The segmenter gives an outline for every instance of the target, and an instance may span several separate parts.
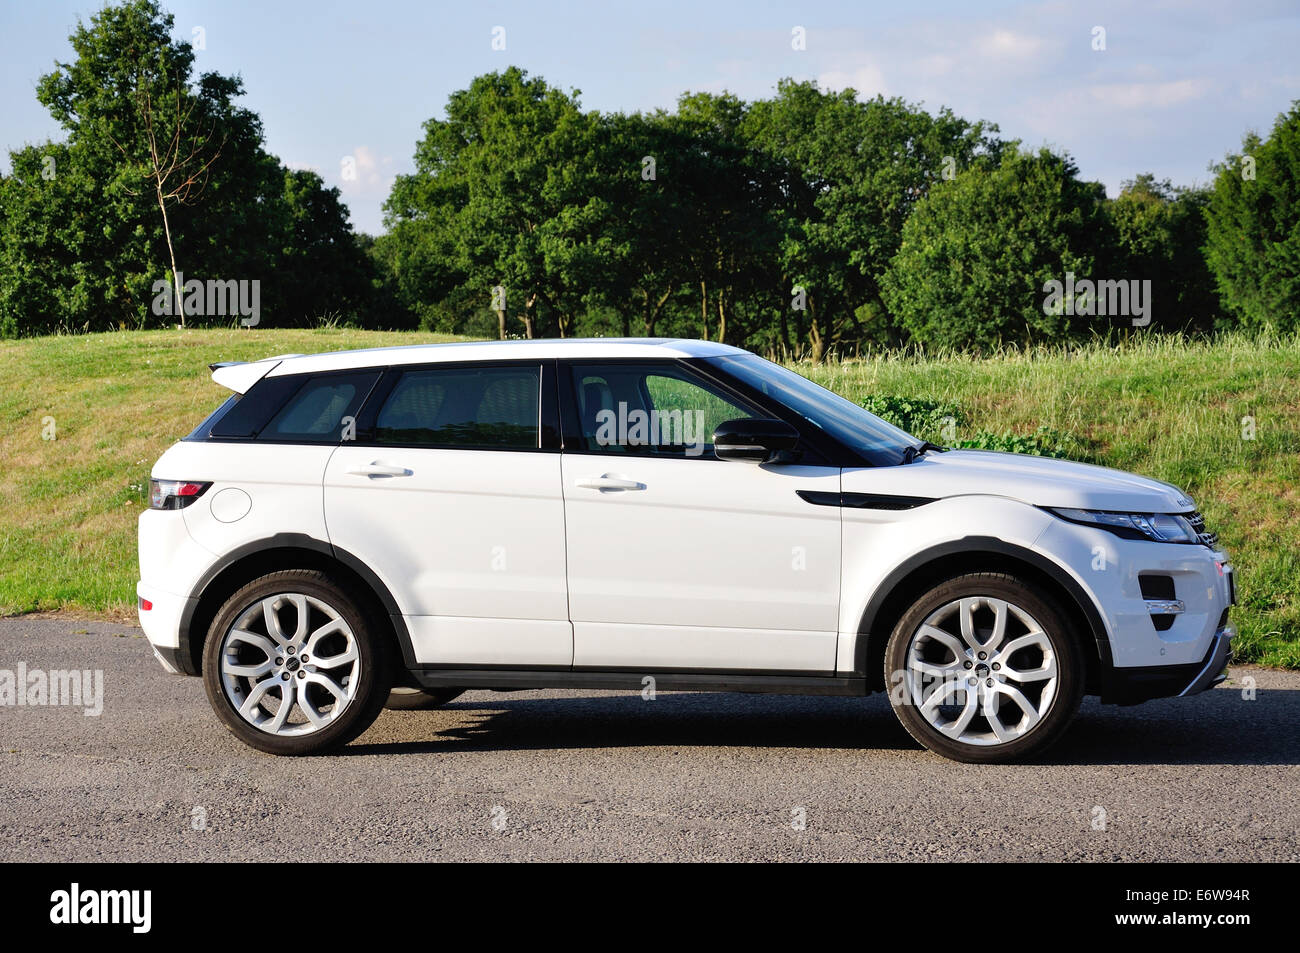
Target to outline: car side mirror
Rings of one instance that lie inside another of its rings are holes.
[[[783,455],[795,449],[799,441],[799,433],[794,427],[784,421],[773,418],[746,418],[725,421],[718,425],[713,434],[713,444],[716,457],[723,460],[735,460],[759,463],[775,462]]]

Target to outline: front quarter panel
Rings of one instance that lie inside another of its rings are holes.
[[[1004,543],[1053,558],[1037,549],[1037,541],[1054,519],[1035,506],[993,495],[952,496],[904,510],[845,507],[843,511],[843,594],[837,644],[837,670],[842,673],[854,671],[858,639],[868,635],[858,631],[865,611],[875,594],[898,567],[926,551],[973,536],[996,537]],[[844,492],[872,492],[864,480],[849,480],[850,472],[845,473]]]

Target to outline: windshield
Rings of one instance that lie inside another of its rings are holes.
[[[901,463],[905,447],[919,445],[921,441],[848,400],[781,366],[754,355],[710,358],[707,362],[717,365],[731,375],[794,411],[842,444],[856,451],[873,465],[892,465]]]

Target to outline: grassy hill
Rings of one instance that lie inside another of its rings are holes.
[[[1300,667],[1300,340],[1262,343],[1233,337],[1210,345],[1154,340],[1118,349],[1099,346],[1075,352],[1043,351],[984,359],[893,355],[797,370],[849,397],[900,417],[931,439],[1014,448],[1029,447],[1135,471],[1172,482],[1189,491],[1232,554],[1239,573],[1238,656],[1269,665]],[[442,335],[331,330],[203,330],[116,333],[0,342],[0,613],[67,607],[85,611],[129,611],[136,577],[135,518],[146,502],[149,469],[163,450],[194,427],[226,394],[210,380],[206,365],[216,360],[249,360],[276,354],[447,340]],[[43,439],[52,417],[56,439]]]

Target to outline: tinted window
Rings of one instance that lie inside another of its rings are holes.
[[[579,365],[571,367],[585,449],[590,452],[615,453],[646,453],[689,457],[712,456],[712,433],[725,420],[760,416],[754,408],[677,366],[664,364]]]
[[[189,440],[202,440],[207,438],[215,426],[220,423],[225,416],[232,411],[240,399],[240,394],[232,394],[184,439]]]
[[[785,368],[753,355],[709,359],[709,363],[716,365],[745,383],[798,413],[802,418],[861,455],[873,465],[894,465],[901,462],[904,448],[918,444],[916,438],[867,411],[862,407]]]
[[[404,372],[375,418],[375,442],[412,446],[506,449],[534,449],[539,446],[540,366],[516,366],[502,367],[454,367],[412,370]]]
[[[305,380],[302,376],[295,375],[261,379],[250,388],[246,394],[233,396],[227,403],[227,409],[211,424],[210,435],[215,438],[244,439],[255,437],[265,426],[269,420],[302,385]]]
[[[274,442],[318,442],[339,440],[346,425],[346,418],[353,418],[378,376],[376,372],[309,376],[256,436],[260,440]]]

